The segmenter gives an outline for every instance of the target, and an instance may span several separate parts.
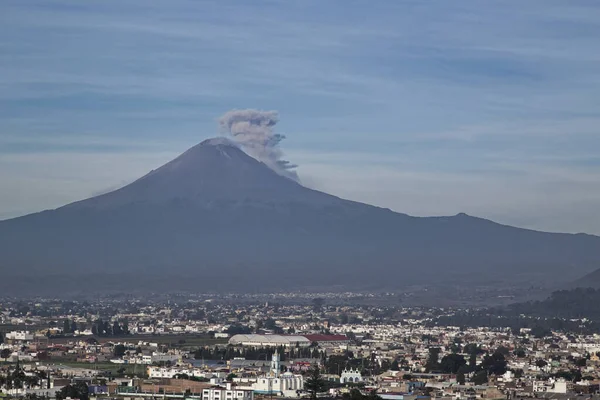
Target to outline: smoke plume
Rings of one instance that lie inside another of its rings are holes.
[[[283,158],[283,153],[279,147],[280,142],[285,138],[285,136],[274,132],[274,128],[278,121],[278,115],[277,111],[265,111],[253,109],[247,109],[239,110],[235,109],[227,112],[219,118],[219,123],[221,132],[230,136],[250,155],[262,162],[281,175],[292,179],[298,182],[298,176],[295,170],[296,166]]]

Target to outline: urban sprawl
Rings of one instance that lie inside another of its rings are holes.
[[[565,329],[549,329],[540,321],[529,319],[524,325],[489,323],[483,317],[476,323],[453,324],[459,311],[453,309],[406,307],[391,294],[320,293],[287,295],[184,295],[135,297],[119,295],[91,300],[36,299],[28,301],[13,299],[0,299],[0,398],[89,399],[97,398],[154,399],[251,400],[255,398],[321,398],[410,400],[417,399],[506,399],[539,398],[569,399],[594,397],[600,388],[600,336],[583,328],[586,321],[565,320]],[[463,320],[469,311],[460,310]]]

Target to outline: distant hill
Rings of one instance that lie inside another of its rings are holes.
[[[600,291],[592,288],[575,288],[577,289],[555,291],[546,300],[513,304],[507,307],[506,315],[527,315],[548,318],[559,318],[572,319],[587,318],[600,322]]]
[[[177,158],[121,189],[56,209],[0,222],[0,290],[22,292],[43,290],[64,293],[117,289],[132,291],[165,290],[227,290],[260,291],[285,290],[319,286],[326,288],[333,284],[356,288],[365,287],[397,288],[408,283],[485,282],[492,284],[529,284],[533,282],[567,282],[600,267],[600,238],[593,235],[546,233],[507,226],[463,214],[450,217],[419,218],[364,204],[346,200],[304,187],[295,181],[279,175],[225,139],[211,139],[193,147]]]
[[[584,334],[596,334],[600,329],[600,291],[592,288],[579,288],[575,289],[556,291],[544,300],[517,303],[506,306],[483,309],[466,309],[432,319],[427,325],[434,326],[482,327],[504,328],[509,327],[516,333],[522,328],[532,329],[531,334],[538,337],[549,336],[554,331],[560,331],[568,333],[578,332]]]
[[[593,271],[574,281],[569,283],[564,286],[565,289],[574,288],[593,288],[600,289],[600,268]]]

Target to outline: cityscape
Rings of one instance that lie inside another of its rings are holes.
[[[31,398],[195,398],[211,400],[251,399],[263,396],[292,398],[315,397],[405,399],[430,399],[569,398],[595,395],[600,389],[600,336],[585,318],[555,318],[559,325],[548,324],[549,318],[522,315],[517,319],[504,318],[504,327],[488,316],[477,321],[477,310],[471,310],[471,323],[459,317],[468,310],[447,308],[403,307],[391,293],[325,293],[293,296],[275,293],[258,295],[162,295],[139,298],[124,294],[104,298],[71,300],[49,299],[3,299],[0,303],[0,324],[2,330],[0,383],[5,396]]]
[[[600,0],[0,0],[0,400],[600,400]]]

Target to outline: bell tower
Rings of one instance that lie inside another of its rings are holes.
[[[271,368],[271,375],[275,377],[279,377],[280,373],[280,356],[277,350],[276,350],[274,354],[272,355]]]

